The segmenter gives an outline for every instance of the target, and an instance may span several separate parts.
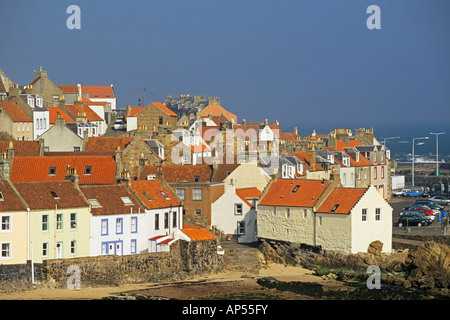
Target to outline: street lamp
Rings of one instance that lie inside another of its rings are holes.
[[[386,146],[386,140],[391,139],[398,139],[401,137],[397,136],[395,137],[390,137],[384,138],[384,146]]]
[[[430,134],[432,134],[436,135],[436,176],[440,175],[439,174],[438,165],[438,136],[442,134],[445,134],[445,132],[436,133],[430,132]]]
[[[414,187],[414,164],[415,160],[414,147],[414,141],[420,139],[429,139],[429,137],[420,137],[416,138],[413,138],[412,141],[412,187]]]

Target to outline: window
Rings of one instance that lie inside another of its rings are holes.
[[[50,252],[48,252],[49,244],[47,243],[43,243],[42,246],[42,256],[44,257],[48,257],[48,253]]]
[[[56,192],[54,191],[50,191],[50,192],[52,195],[54,199],[60,199]]]
[[[1,231],[11,231],[11,217],[9,216],[2,216],[1,219]]]
[[[363,209],[362,210],[362,220],[363,222],[367,221],[367,209],[365,208]]]
[[[116,234],[122,234],[123,232],[123,219],[121,218],[117,218],[116,221]]]
[[[106,219],[102,219],[101,222],[101,234],[102,236],[107,235],[108,235],[108,220]]]
[[[42,221],[41,225],[42,227],[42,231],[47,231],[49,230],[49,226],[48,215],[42,215]]]
[[[291,217],[290,212],[290,208],[286,208],[286,218],[290,219],[289,218]]]
[[[150,197],[144,192],[143,193],[144,197],[149,201],[152,201]]]
[[[134,240],[131,240],[131,246],[130,251],[133,255],[134,254],[136,253],[137,243],[136,244],[137,240],[136,239],[132,239]]]
[[[70,227],[71,229],[75,229],[77,226],[77,214],[75,213],[71,213],[70,216]]]
[[[202,189],[194,188],[193,191],[193,200],[197,200],[201,201],[202,199]]]
[[[340,204],[335,204],[331,210],[331,212],[334,212],[338,209],[339,205]]]
[[[194,177],[194,182],[199,182],[200,177],[197,175],[195,176]]]
[[[0,193],[0,201],[4,201],[4,197],[1,191]]]
[[[300,185],[296,185],[292,191],[292,193],[294,193],[298,190],[299,186]]]
[[[181,200],[185,200],[185,189],[179,188],[180,189],[176,189],[176,193],[179,199]]]
[[[131,223],[130,230],[131,228],[131,233],[137,233],[137,217],[131,217]]]
[[[381,219],[381,208],[376,208],[375,213],[375,221],[380,221]]]
[[[125,206],[126,205],[132,205],[134,204],[129,197],[121,197],[121,199]]]
[[[159,214],[155,214],[155,230],[159,230]]]
[[[241,203],[237,203],[236,205],[235,203],[235,215],[242,215],[242,205]]]
[[[322,222],[322,218],[321,215],[318,219],[318,226],[322,226],[323,220]]]
[[[48,175],[55,175],[56,173],[56,167],[50,167],[49,170]],[[47,149],[46,151],[48,151]]]
[[[11,243],[5,242],[7,243],[1,243],[1,259],[7,259],[11,258]]]
[[[88,199],[88,201],[92,207],[101,207],[101,206],[98,200],[96,199]]]
[[[199,209],[195,209],[195,214],[196,216],[200,216],[201,214],[201,210]]]
[[[86,165],[84,174],[87,175],[91,175],[92,173],[92,166],[87,166]]]
[[[177,214],[178,213],[174,212],[172,213],[173,217],[172,215],[173,224],[173,227],[176,228],[177,226]]]
[[[381,179],[384,179],[384,167],[385,166],[381,167]]]
[[[374,178],[376,181],[377,177],[377,167],[374,167]]]
[[[159,124],[162,125],[163,123],[163,117],[159,117]]]
[[[241,221],[237,223],[237,234],[240,235],[245,235],[245,221]]]
[[[167,229],[169,228],[169,212],[165,212],[164,215],[164,228]]]
[[[307,209],[304,209],[303,212],[303,216],[306,220],[307,216]]]
[[[56,229],[59,230],[63,230],[63,214],[60,213],[56,215]]]
[[[160,193],[164,196],[166,200],[167,200],[171,199],[168,197],[164,191],[160,191]]]
[[[55,95],[53,97],[53,102],[58,102],[59,100],[59,96]]]
[[[76,251],[76,240],[72,240],[70,243],[70,253],[73,255],[75,255]]]
[[[73,149],[74,152],[78,152],[82,150],[81,149],[79,146],[74,146]]]

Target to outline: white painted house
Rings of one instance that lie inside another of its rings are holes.
[[[257,219],[256,202],[261,192],[256,188],[236,189],[236,188],[232,181],[231,183],[225,185],[225,191],[221,197],[211,204],[211,223],[214,227],[228,235],[236,236],[239,243],[248,243],[257,241]]]

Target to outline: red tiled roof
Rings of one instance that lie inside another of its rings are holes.
[[[55,120],[57,117],[61,117],[64,118],[66,123],[76,122],[75,121],[75,120],[71,118],[68,114],[63,111],[58,107],[48,107],[49,113],[49,123],[51,124],[55,124]]]
[[[4,110],[9,116],[12,120],[14,122],[32,122],[32,120],[16,103],[5,101],[1,101],[0,104],[0,108]]]
[[[350,155],[350,160],[351,166],[368,166],[372,165],[372,162],[370,161],[365,157],[361,154],[359,154],[359,161],[355,161]],[[338,150],[347,154],[347,153],[345,150],[345,148],[349,147],[341,140],[337,140],[336,143],[336,147]]]
[[[209,105],[204,108],[204,109],[200,111],[200,116],[203,117],[208,117],[210,113],[213,117],[215,116],[219,116],[224,115],[226,118],[230,120],[234,118],[234,123],[237,123],[237,116],[231,112],[219,105]]]
[[[26,207],[21,201],[19,197],[14,190],[10,183],[6,180],[0,175],[0,191],[2,200],[0,200],[0,212],[5,213],[3,212],[18,211],[26,211]]]
[[[85,151],[116,151],[119,146],[120,150],[124,150],[129,143],[133,140],[133,137],[89,137],[86,143],[85,147]]]
[[[144,107],[130,107],[128,110],[128,115],[126,116],[130,117],[134,117],[143,110],[146,108]]]
[[[276,206],[307,207],[313,207],[328,185],[328,181],[324,180],[306,180],[284,179],[279,179],[271,184],[268,190],[259,203],[259,205]]]
[[[67,172],[67,166],[76,169],[79,179],[79,184],[110,184],[115,183],[116,167],[116,162],[112,156],[56,156],[54,157],[46,156],[40,157],[20,157],[14,158],[12,166],[10,180],[13,182],[51,181],[56,181],[65,180],[65,176]],[[91,166],[91,174],[85,174],[85,168]],[[55,167],[55,173],[51,174],[49,169]]]
[[[66,105],[66,107],[74,118],[81,117],[85,115],[87,120],[88,121],[92,122],[93,121],[103,121],[103,119],[95,112],[89,107],[89,100],[83,98],[83,102],[82,105],[77,104],[71,105]]]
[[[194,182],[194,178],[198,176],[198,180],[195,182],[210,182],[212,175],[212,167],[206,164],[192,165],[169,165],[171,164],[162,166],[164,180],[170,183],[190,182]],[[147,175],[152,174],[156,174],[158,166],[154,165],[148,165],[144,167],[141,175],[141,179],[146,179]]]
[[[89,99],[110,98],[115,98],[114,91],[112,87],[110,86],[86,86],[82,85],[81,88],[82,94],[89,94]]]
[[[136,213],[140,211],[143,212],[145,208],[140,208],[139,204],[125,186],[118,184],[111,185],[82,186],[79,187],[87,199],[95,199],[99,202],[100,206],[93,206],[91,210],[93,215],[127,214],[131,212]],[[128,197],[133,204],[127,204],[122,201],[121,197]]]
[[[309,170],[313,170],[312,167],[312,155],[310,152],[304,151],[296,151],[291,154],[293,156],[294,156],[305,164],[309,169]],[[314,171],[321,171],[325,170],[321,165],[316,162],[315,163],[315,167]]]
[[[175,113],[167,107],[160,102],[152,102],[152,104],[156,106],[162,110],[170,116],[177,116],[177,114]]]
[[[58,85],[57,87],[65,93],[77,93],[78,91],[78,89],[77,85]]]
[[[256,188],[246,188],[242,189],[236,189],[236,193],[249,207],[253,207],[253,204],[247,200],[250,198],[259,198],[261,191]]]
[[[185,234],[193,241],[199,241],[203,240],[216,239],[216,237],[205,229],[203,228],[194,228],[184,229],[184,227],[181,231]]]
[[[367,190],[366,188],[346,188],[341,187],[333,189],[333,190],[319,207],[316,212],[321,213],[347,214],[349,214],[352,209],[357,203],[361,198]]]
[[[175,195],[166,187],[158,180],[143,180],[141,181],[132,181],[131,188],[135,194],[141,201],[147,209],[152,209],[173,207],[180,206],[181,203]],[[167,198],[160,192],[163,191],[167,197]]]
[[[38,141],[29,141],[13,140],[15,141],[11,141],[14,149],[14,156],[38,156],[40,155],[41,143]],[[0,154],[3,153],[7,152],[7,150],[9,146],[10,141],[4,140],[0,140]]]
[[[64,180],[62,181],[51,181],[31,182],[13,183],[16,188],[31,210],[48,209],[55,209],[56,207],[61,209],[66,208],[71,208],[88,207],[88,203],[84,199],[80,193],[69,180]]]

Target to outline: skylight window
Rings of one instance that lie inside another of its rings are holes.
[[[4,201],[4,197],[1,191],[0,193],[0,201]]]
[[[194,182],[198,182],[200,178],[197,174],[195,177],[194,175]]]
[[[143,193],[143,194],[146,198],[147,200],[152,201],[150,197],[144,192]]]
[[[56,173],[56,167],[50,167],[49,170],[48,175],[55,175]]]
[[[101,206],[98,200],[96,199],[88,199],[88,200],[92,207],[101,207]]]
[[[121,197],[121,199],[125,205],[133,205],[133,203],[129,197]],[[145,193],[144,194],[145,196]]]
[[[54,191],[50,191],[50,192],[52,195],[54,199],[60,199],[56,192]]]
[[[165,191],[160,191],[160,192],[167,200],[170,199],[164,192]]]
[[[335,204],[331,210],[331,212],[334,212],[338,209],[339,205],[340,204]]]
[[[298,190],[299,186],[300,185],[296,185],[292,191],[292,193],[294,193]]]
[[[91,175],[92,173],[92,166],[87,166],[86,165],[84,174],[87,175]]]

